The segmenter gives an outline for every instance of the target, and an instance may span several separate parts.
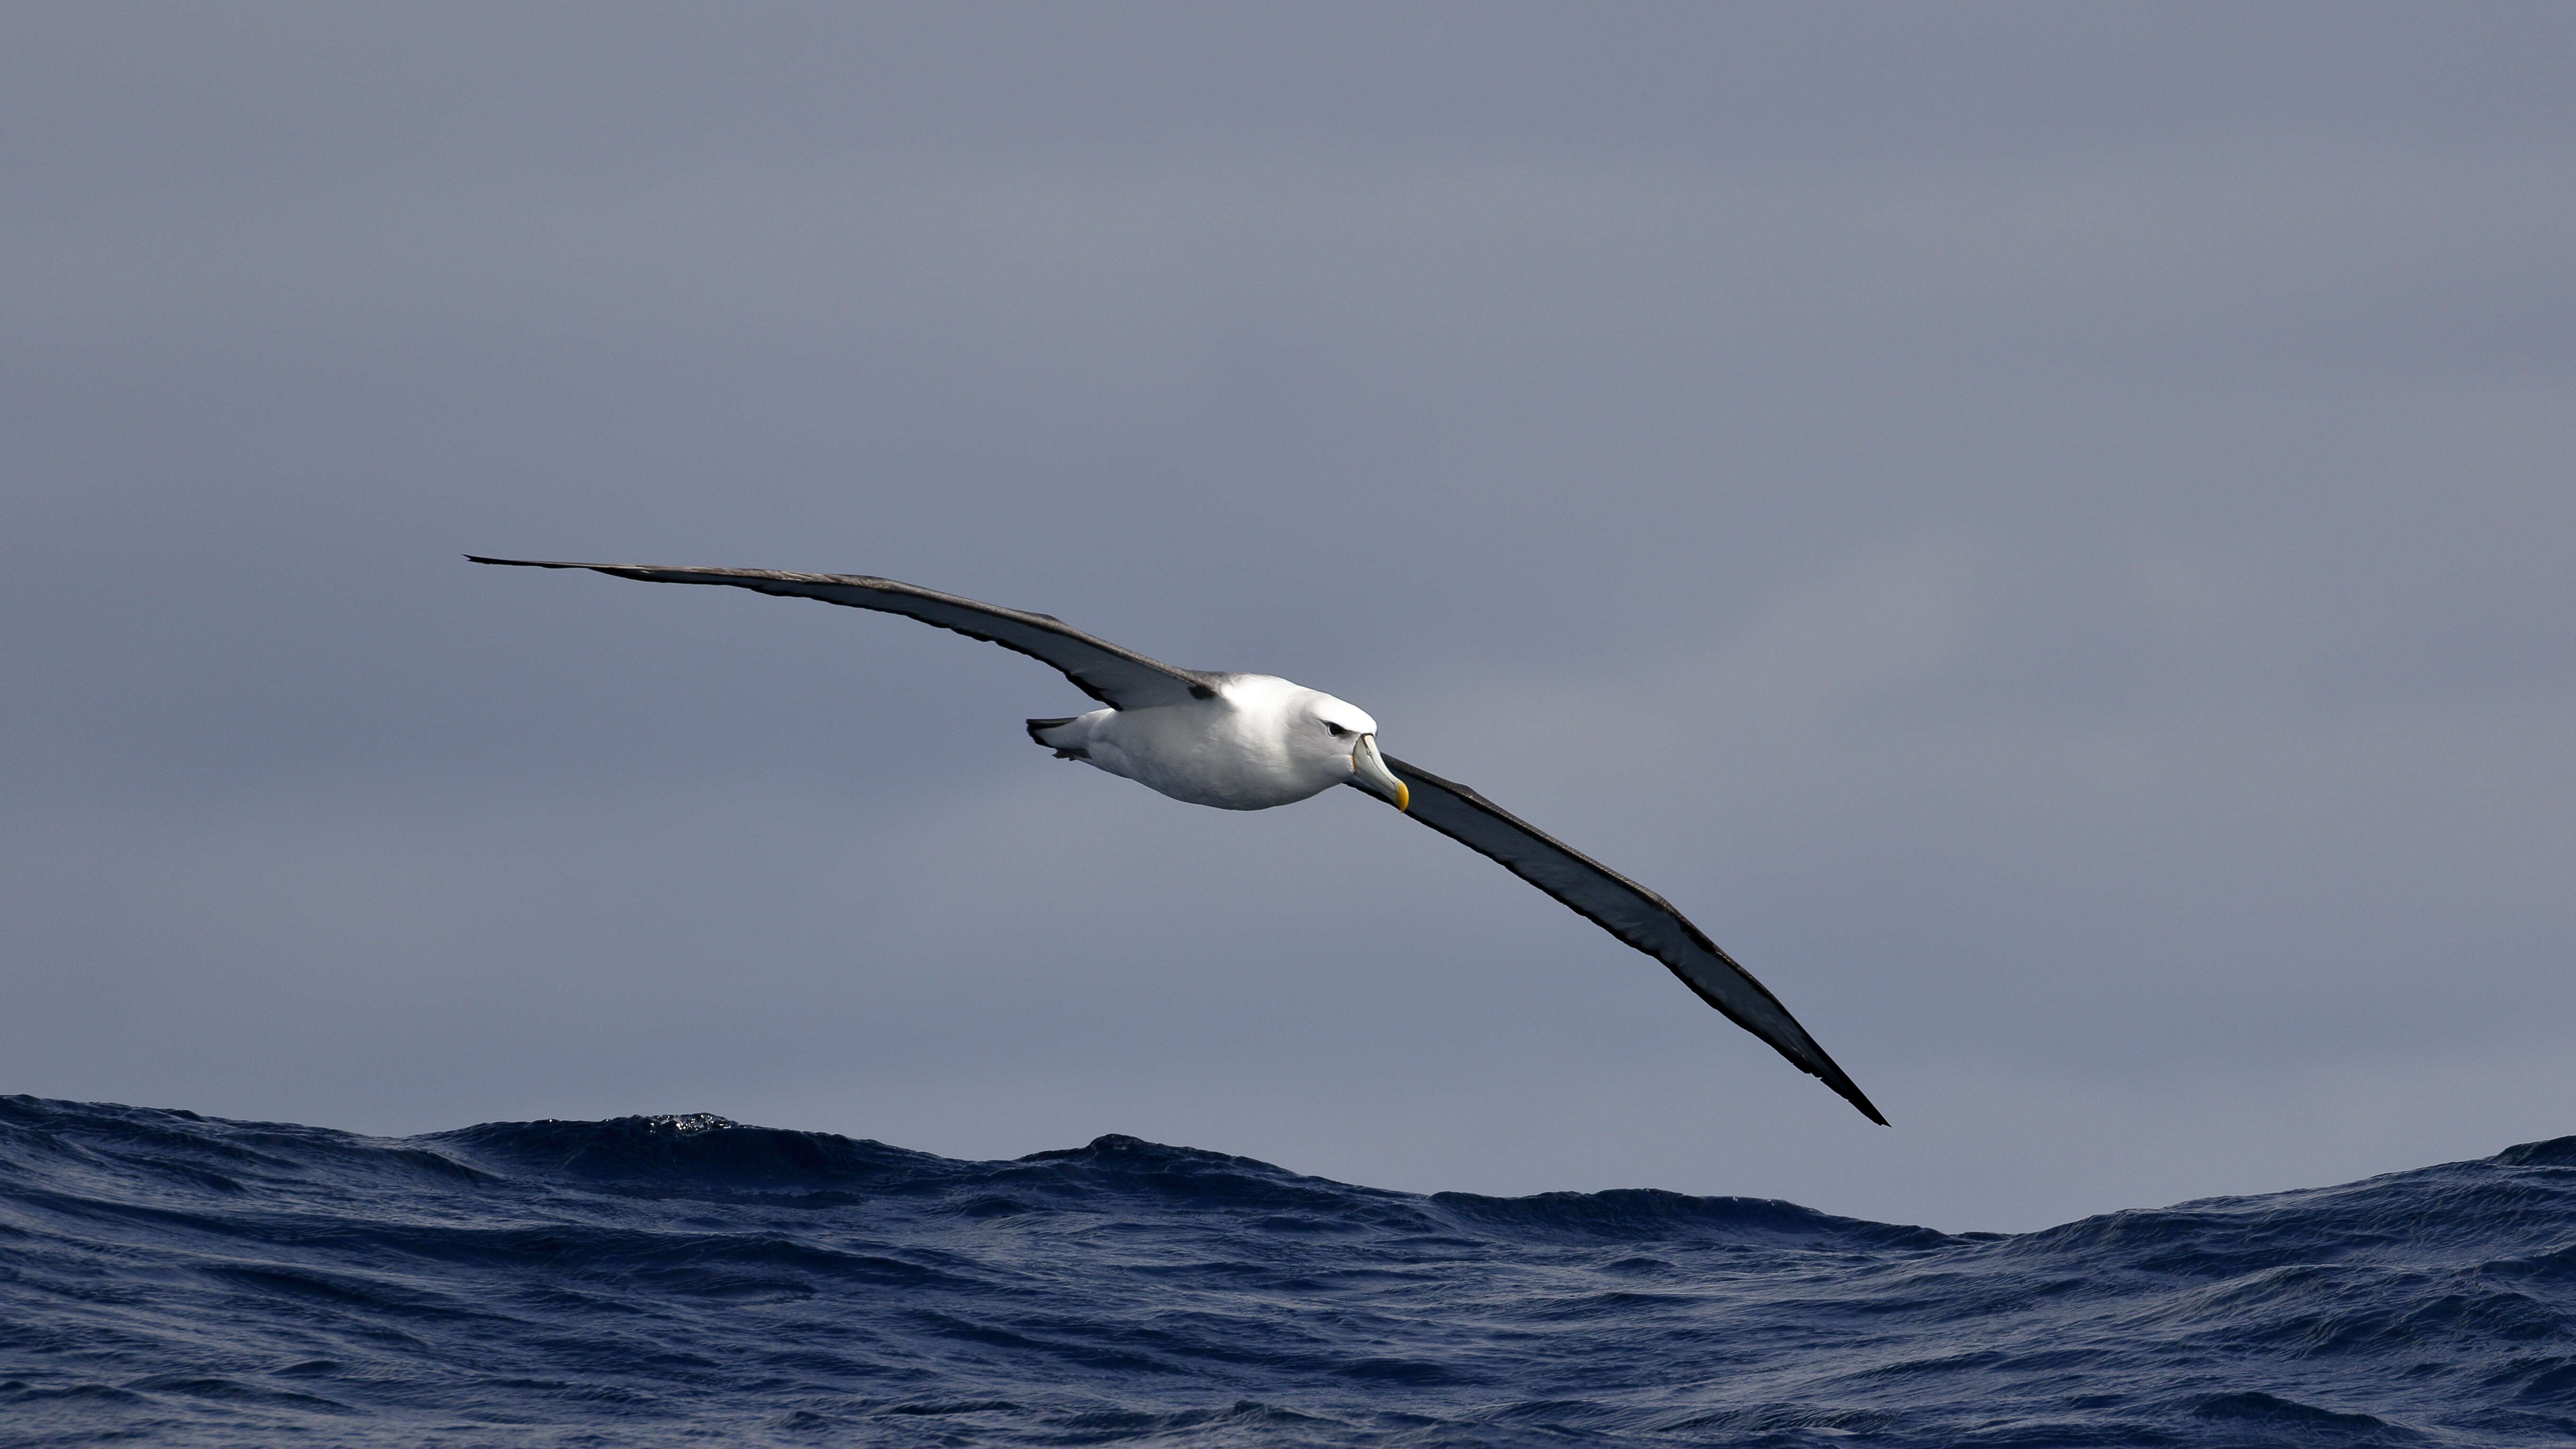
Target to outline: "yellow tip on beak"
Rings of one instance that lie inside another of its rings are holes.
[[[1410,789],[1387,768],[1371,734],[1361,736],[1351,755],[1352,770],[1364,780],[1391,796],[1400,811],[1409,811]]]

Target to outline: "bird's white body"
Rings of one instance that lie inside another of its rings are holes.
[[[1267,809],[1308,799],[1366,770],[1359,754],[1378,727],[1370,715],[1340,699],[1272,675],[1217,675],[1210,696],[1142,708],[1103,709],[1062,722],[1031,721],[1032,736],[1064,755],[1188,803],[1235,810]]]

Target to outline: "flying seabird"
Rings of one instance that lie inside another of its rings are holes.
[[[1339,784],[1355,787],[1498,863],[1627,944],[1659,960],[1702,999],[1883,1126],[1887,1120],[1773,994],[1661,897],[1511,815],[1472,789],[1380,753],[1374,717],[1346,701],[1275,676],[1191,670],[1167,665],[1068,626],[1051,615],[1009,609],[878,577],[699,567],[632,566],[470,557],[474,563],[591,571],[648,582],[723,585],[902,615],[1027,655],[1056,668],[1102,707],[1080,716],[1026,720],[1027,734],[1041,746],[1188,803],[1251,811],[1295,803]]]

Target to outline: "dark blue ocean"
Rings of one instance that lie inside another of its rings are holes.
[[[863,1140],[690,1117],[492,1124],[401,1140],[171,1111],[0,1097],[0,1444],[17,1445],[1088,1445],[2352,1445],[2576,1443],[2576,1137],[2337,1187],[2118,1213],[2022,1235],[1956,1234],[1834,1217],[1780,1201],[1629,1191],[1513,1198],[1395,1193],[1308,1177],[1245,1158],[1118,1137],[1002,1163],[952,1160]]]

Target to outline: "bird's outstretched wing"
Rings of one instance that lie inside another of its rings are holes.
[[[1383,762],[1410,790],[1410,817],[1488,857],[1632,947],[1661,961],[1701,998],[1847,1100],[1872,1121],[1886,1126],[1886,1119],[1769,990],[1656,893],[1637,884],[1509,814],[1468,787],[1441,778],[1390,756]],[[1355,778],[1348,783],[1380,800],[1387,797]]]
[[[468,555],[476,563],[564,569],[585,569],[641,581],[736,586],[778,596],[810,598],[833,604],[899,614],[1031,656],[1061,671],[1083,692],[1114,709],[1141,708],[1209,697],[1220,677],[1164,664],[1067,626],[1052,616],[1004,608],[879,577],[703,567],[634,566],[492,558]]]

